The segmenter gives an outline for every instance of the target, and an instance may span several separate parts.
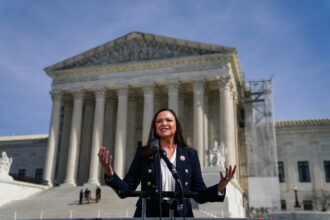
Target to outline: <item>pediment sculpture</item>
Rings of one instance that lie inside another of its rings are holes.
[[[121,44],[120,44],[96,54],[81,61],[67,66],[63,69],[67,69],[79,67],[85,67],[99,65],[104,65],[131,62],[152,60],[159,59],[164,59],[197,55],[211,54],[216,52],[201,49],[181,46],[170,44],[162,43],[139,39],[133,39]]]
[[[214,45],[172,38],[137,32],[133,32],[124,36],[84,52],[53,65],[45,68],[46,72],[65,70],[95,66],[118,64],[132,62],[134,62],[167,59],[191,56],[198,56],[216,54],[226,54],[236,52],[235,48],[226,47],[218,45]]]

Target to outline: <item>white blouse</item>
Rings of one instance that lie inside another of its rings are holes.
[[[162,158],[160,162],[161,166],[162,182],[162,190],[165,191],[175,191],[175,184],[176,186],[175,180],[172,175],[165,162]],[[175,146],[175,149],[170,159],[170,161],[175,167],[176,165],[176,160],[177,150],[177,146]],[[218,191],[218,195],[221,196],[224,194]],[[170,198],[165,198],[163,199],[167,200]]]
[[[162,182],[162,190],[165,191],[175,191],[175,180],[172,175],[165,162],[162,158],[160,162],[161,166]],[[177,146],[175,146],[175,149],[170,159],[170,161],[175,167],[176,165],[176,152]]]

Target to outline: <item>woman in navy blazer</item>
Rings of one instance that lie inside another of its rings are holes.
[[[232,170],[231,165],[226,171],[225,178],[220,171],[220,182],[210,187],[206,187],[202,177],[200,164],[196,150],[189,147],[183,137],[181,125],[174,111],[170,109],[161,109],[155,115],[152,122],[146,147],[138,147],[135,156],[128,172],[123,180],[115,173],[111,165],[112,157],[106,149],[102,147],[99,152],[99,159],[105,174],[105,183],[117,192],[120,190],[124,191],[133,190],[141,183],[141,191],[152,191],[155,181],[154,175],[153,148],[151,141],[156,138],[159,139],[159,145],[165,151],[167,156],[175,166],[183,187],[183,192],[197,192],[198,196],[194,199],[199,203],[222,201],[224,200],[226,191],[226,186],[233,177],[236,169],[236,164]],[[171,191],[178,191],[178,188],[173,178],[170,174],[166,174],[167,170],[163,167],[161,172],[162,178],[162,188]],[[158,201],[154,198],[147,198],[147,204],[146,217],[160,217]],[[174,216],[179,217],[193,217],[190,199],[184,199],[183,210],[175,210]],[[170,200],[165,197],[162,203],[162,212],[161,216],[168,217],[169,203],[177,202],[177,200]],[[134,217],[141,217],[142,201],[140,197],[136,205],[137,206]]]

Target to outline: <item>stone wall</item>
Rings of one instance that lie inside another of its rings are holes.
[[[8,157],[13,159],[13,161],[9,173],[12,174],[17,174],[20,169],[25,169],[25,176],[34,178],[36,173],[36,169],[43,169],[44,167],[46,150],[48,135],[27,135],[25,136],[18,136],[4,137],[0,137],[0,152],[4,151],[7,153]]]
[[[317,197],[320,193],[330,195],[330,182],[326,182],[324,163],[324,161],[330,161],[330,119],[322,119],[320,120],[286,121],[276,123],[276,132],[278,155],[278,161],[283,162],[284,166],[284,182],[280,182],[281,200],[286,200],[286,210],[294,211],[295,197],[294,189],[297,189],[298,200],[303,210],[303,205],[302,203],[304,200],[313,202],[313,210],[320,210],[316,203]],[[298,163],[300,161],[308,162],[308,166],[310,181],[303,182],[299,180]]]
[[[0,206],[1,206],[7,203],[17,200],[21,200],[36,193],[40,192],[49,188],[48,186],[44,186],[40,185],[27,183],[18,181],[10,180],[0,180]]]

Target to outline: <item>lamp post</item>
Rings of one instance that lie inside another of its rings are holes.
[[[301,207],[298,201],[297,188],[297,187],[294,188],[295,196],[295,203],[294,208],[300,208]]]

